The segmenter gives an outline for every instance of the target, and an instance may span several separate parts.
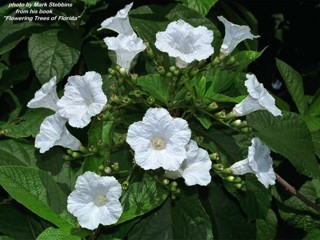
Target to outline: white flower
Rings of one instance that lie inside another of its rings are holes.
[[[180,165],[187,156],[185,148],[191,137],[191,132],[186,121],[180,118],[172,118],[167,110],[162,108],[149,108],[147,111],[142,121],[136,122],[130,125],[128,130],[126,142],[127,142],[135,152],[135,162],[141,167],[146,170],[152,169],[156,169],[161,167],[166,170],[170,170],[174,171],[179,169]]]
[[[230,22],[222,16],[217,17],[225,26],[225,36],[222,43],[220,51],[222,53],[226,56],[230,54],[240,42],[247,39],[251,39],[259,37],[260,36],[255,36],[250,32],[250,28],[246,25],[242,25],[242,26],[234,24]]]
[[[97,228],[99,224],[106,225],[110,225],[116,223],[121,215],[123,210],[119,200],[122,193],[122,189],[120,184],[114,177],[104,176],[102,177],[93,172],[86,172],[77,178],[75,189],[68,197],[67,202],[67,208],[69,212],[76,216],[81,227],[93,230]]]
[[[130,35],[134,33],[134,32],[130,24],[128,17],[128,13],[132,7],[133,5],[133,3],[126,5],[125,8],[117,12],[116,16],[108,18],[101,23],[101,28],[97,29],[99,30],[104,29],[109,29],[114,31],[120,34]]]
[[[57,114],[55,114],[50,116],[46,117],[40,126],[40,130],[35,139],[35,147],[39,148],[41,153],[45,152],[54,146],[62,146],[66,148],[69,148],[73,150],[78,150],[81,145],[80,141],[71,134],[66,127],[65,124],[67,120],[61,117]]]
[[[200,26],[196,28],[193,27],[189,24],[182,20],[178,20],[169,24],[164,32],[158,32],[156,35],[156,40],[155,45],[159,50],[163,52],[167,52],[170,56],[176,58],[176,65],[180,68],[184,68],[190,63],[195,60],[199,61],[207,58],[215,52],[211,44],[213,40],[213,32],[205,27],[204,26]]]
[[[208,185],[211,181],[210,168],[211,170],[211,161],[208,152],[203,149],[198,147],[197,143],[195,141],[191,140],[187,147],[187,158],[183,162],[180,167],[177,171],[166,171],[165,174],[168,178],[175,179],[180,177],[184,177],[186,185],[190,186],[198,184],[199,185],[204,186]]]
[[[64,96],[57,102],[58,108],[57,113],[65,118],[67,118],[70,125],[77,128],[82,128],[89,124],[91,120],[91,117],[96,115],[101,112],[103,108],[107,102],[107,98],[102,89],[102,79],[100,74],[93,71],[89,71],[83,76],[70,76],[66,85],[65,86]]]
[[[140,38],[134,33],[135,34],[129,35],[120,34],[116,37],[108,37],[104,38],[104,40],[109,50],[112,50],[116,52],[117,60],[117,64],[122,67],[126,69],[127,72],[129,72],[132,60],[134,59],[137,54],[145,50],[146,46]]]
[[[248,157],[245,159],[240,161],[233,164],[230,168],[235,175],[242,175],[248,173],[254,173],[260,182],[267,188],[271,185],[275,184],[276,177],[272,165],[272,159],[270,156],[270,149],[266,145],[262,144],[259,138],[252,138],[252,144],[248,150]]]
[[[57,102],[59,99],[57,95],[56,88],[56,78],[54,75],[54,77],[50,79],[50,81],[44,84],[35,94],[34,98],[28,102],[27,106],[30,108],[47,108],[52,110],[55,111],[57,110]]]
[[[281,116],[281,110],[276,107],[275,104],[275,100],[268,92],[264,87],[263,84],[259,83],[255,75],[253,74],[246,74],[247,80],[245,81],[245,85],[247,88],[249,94],[243,101],[236,105],[233,109],[234,116],[243,116],[255,111],[260,110],[267,110],[275,116]]]

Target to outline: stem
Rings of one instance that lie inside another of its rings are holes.
[[[277,173],[276,175],[276,179],[278,183],[284,187],[286,191],[287,191],[292,195],[296,197],[307,205],[312,208],[318,212],[320,212],[320,206],[311,201],[303,195],[300,193],[292,186],[287,182],[280,176]]]

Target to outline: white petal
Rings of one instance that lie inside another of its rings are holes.
[[[117,12],[116,16],[108,18],[101,23],[101,28],[97,29],[99,30],[104,29],[109,29],[114,31],[120,34],[130,35],[134,33],[129,21],[128,17],[128,13],[132,7],[133,5],[133,3],[131,3],[127,5],[126,4],[125,8]]]
[[[189,141],[191,136],[191,132],[186,121],[180,118],[172,118],[167,110],[160,108],[149,108],[142,121],[134,123],[128,127],[127,142],[135,152],[135,160],[137,164],[145,170],[152,169],[156,169],[161,167],[167,170],[171,170],[173,171],[178,170],[180,165],[186,157],[186,151],[185,146]],[[163,142],[163,149],[160,149],[153,146],[153,140],[160,138]]]
[[[178,20],[169,24],[164,32],[158,32],[156,35],[156,40],[155,45],[160,51],[168,53],[172,57],[176,57],[176,63],[178,67],[186,67],[186,64],[190,63],[195,60],[199,61],[207,58],[214,53],[214,50],[210,43],[213,41],[213,32],[205,27],[204,26],[200,26],[196,28],[193,27],[189,24],[182,20]]]
[[[30,108],[47,108],[52,110],[55,111],[57,110],[57,102],[59,99],[57,95],[56,88],[56,78],[54,75],[54,77],[50,79],[50,81],[44,84],[41,88],[41,89],[36,92],[34,98],[28,102],[27,106]]]
[[[131,63],[138,53],[143,52],[146,48],[146,46],[140,38],[136,36],[135,32],[134,34],[128,35],[120,34],[116,37],[108,37],[104,38],[104,40],[110,51],[111,50],[112,50],[116,52],[117,60],[117,64],[122,67],[126,69],[128,73],[129,72],[131,65]]]
[[[67,83],[65,87],[64,96],[57,102],[58,108],[58,112],[62,117],[67,118],[70,125],[74,127],[80,128],[84,127],[90,123],[92,117],[100,113],[107,102],[107,98],[102,89],[102,79],[100,74],[93,71],[88,72],[83,76],[78,76],[78,75],[69,77]]]
[[[245,81],[245,85],[248,91],[249,95],[241,102],[234,107],[233,111],[236,117],[237,116],[243,116],[255,111],[260,110],[266,110],[270,112],[275,116],[277,116],[281,115],[281,110],[276,107],[274,98],[272,97],[264,87],[263,84],[259,83],[255,75],[253,74],[246,74],[247,80]]]
[[[98,224],[107,225],[115,224],[121,215],[123,210],[119,200],[122,193],[122,189],[120,183],[113,177],[102,177],[92,172],[87,172],[78,177],[75,187],[75,189],[68,197],[68,201],[67,208],[69,212],[76,216],[79,222],[80,226],[92,230],[98,227],[100,225]],[[105,204],[104,202],[97,204],[95,202],[98,196],[105,196]]]
[[[176,171],[165,171],[165,177],[169,178],[170,179],[176,179],[182,177],[182,169],[180,169]]]
[[[52,147],[55,146],[61,146],[75,150],[78,150],[81,145],[80,141],[72,135],[71,135],[65,125],[67,119],[64,119],[57,114],[54,114],[44,119],[40,127],[40,130],[36,137],[35,142],[35,147],[40,148],[40,153],[44,153]]]
[[[230,168],[233,174],[238,175],[243,175],[247,173],[254,173],[254,172],[250,166],[249,163],[248,159],[244,159],[244,160],[239,161],[233,164]]]
[[[244,25],[242,26],[234,24],[230,22],[222,16],[217,17],[225,26],[225,36],[223,40],[223,42],[221,46],[220,52],[224,54],[224,55],[228,55],[235,49],[238,44],[244,40],[248,39],[252,39],[251,40],[260,36],[255,36],[251,34],[250,29],[249,27]]]

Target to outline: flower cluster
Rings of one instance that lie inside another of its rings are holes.
[[[52,147],[55,146],[62,146],[74,150],[78,150],[81,145],[80,141],[69,132],[66,126],[66,121],[72,126],[78,128],[84,127],[90,123],[92,117],[100,113],[107,102],[107,98],[102,89],[102,79],[99,73],[93,72],[88,72],[83,76],[70,76],[65,87],[64,95],[59,100],[56,89],[56,77],[53,77],[50,81],[45,84],[35,93],[35,97],[26,105],[30,108],[47,108],[56,112],[52,115],[45,118],[40,127],[40,130],[35,139],[35,146],[40,149],[40,153],[44,153]]]
[[[162,108],[149,108],[142,121],[136,122],[129,126],[126,141],[135,152],[135,162],[142,168],[146,170],[162,168],[167,171],[167,176],[174,179],[182,176],[185,180],[187,185],[193,185],[197,184],[202,185],[210,184],[211,178],[209,171],[211,168],[211,162],[208,154],[205,150],[198,148],[197,143],[191,140],[191,132],[186,121],[180,118],[172,118],[167,110]]]
[[[118,37],[108,37],[104,38],[104,41],[110,50],[112,50],[116,52],[117,61],[116,61],[118,65],[122,67],[128,72],[130,71],[131,63],[137,54],[145,50],[146,46],[133,30],[129,21],[128,14],[133,5],[133,3],[126,5],[124,9],[120,10],[116,15],[105,20],[101,23],[101,27],[99,30],[105,29],[109,29],[114,31],[118,33]]]

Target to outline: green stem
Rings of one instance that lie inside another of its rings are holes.
[[[5,92],[10,96],[13,101],[15,105],[15,108],[19,108],[17,107],[21,106],[21,104],[18,98],[11,89],[6,89]]]

